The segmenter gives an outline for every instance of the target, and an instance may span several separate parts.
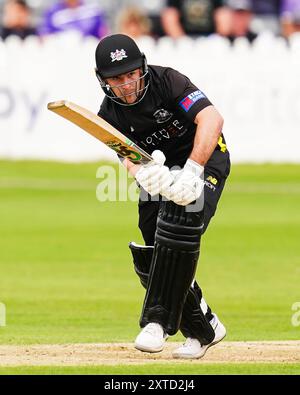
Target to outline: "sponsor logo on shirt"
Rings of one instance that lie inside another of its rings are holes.
[[[208,176],[204,182],[205,186],[206,186],[211,189],[211,190],[215,192],[216,190],[216,186],[218,182],[219,181],[215,178],[216,177]]]
[[[166,122],[171,118],[173,114],[164,109],[158,109],[153,115],[157,122],[158,123],[162,123]]]
[[[175,119],[175,120],[168,124],[163,128],[155,132],[148,136],[147,136],[145,140],[140,140],[139,144],[140,144],[145,147],[147,147],[150,145],[153,149],[153,147],[157,147],[166,140],[175,139],[173,138],[178,138],[184,135],[188,130],[179,120]]]
[[[193,104],[202,99],[206,98],[206,97],[202,91],[198,90],[190,94],[182,100],[181,100],[179,104],[183,108],[185,112],[188,112],[190,108],[191,108]]]
[[[216,185],[218,181],[217,180],[217,179],[211,176],[208,176],[206,180],[210,182],[215,185]]]

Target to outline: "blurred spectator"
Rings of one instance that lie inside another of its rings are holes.
[[[232,22],[231,33],[228,37],[232,43],[237,37],[243,37],[247,38],[252,43],[257,36],[254,32],[252,32],[250,27],[251,23],[253,17],[252,4],[250,0],[227,0],[226,3],[229,8],[232,12]]]
[[[123,9],[120,13],[117,18],[117,24],[116,28],[118,33],[126,34],[127,35],[134,39],[136,39],[142,36],[150,35],[151,31],[151,24],[150,20],[145,13],[144,13],[138,8],[133,6]]]
[[[84,2],[83,0],[61,0],[45,11],[43,22],[39,30],[40,34],[43,35],[73,30],[78,31],[84,36],[92,36],[99,38],[105,36],[108,32],[106,19],[104,13],[100,10],[98,6]]]
[[[4,5],[2,20],[2,26],[0,29],[0,36],[4,39],[11,35],[15,35],[23,39],[31,35],[36,35],[37,33],[35,28],[31,26],[31,12],[27,4],[24,0],[8,0]]]
[[[281,17],[281,22],[282,34],[284,37],[288,37],[292,34],[298,32],[300,32],[300,0],[282,0]]]
[[[233,12],[230,7],[224,6],[223,6],[216,9],[214,14],[215,28],[215,33],[219,35],[224,37],[228,37],[230,36],[232,32],[233,18]]]
[[[148,17],[150,19],[151,25],[151,35],[156,38],[158,38],[164,35],[165,35],[161,22],[161,14],[164,9],[166,5],[167,0],[131,0],[131,3],[136,5],[139,6]]]
[[[197,36],[201,35],[204,36],[210,35],[216,31],[214,17],[215,10],[222,5],[222,0],[168,0],[166,9],[162,12],[162,24],[166,34],[174,38],[178,38],[184,35]]]
[[[271,31],[275,34],[280,34],[279,14],[280,16],[280,5],[282,0],[252,0],[252,4],[254,16],[251,26],[253,31],[257,33],[267,30]]]

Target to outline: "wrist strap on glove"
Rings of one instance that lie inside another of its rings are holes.
[[[185,164],[184,166],[184,170],[186,170],[192,173],[196,176],[201,177],[204,171],[204,166],[203,166],[191,159],[188,159]]]

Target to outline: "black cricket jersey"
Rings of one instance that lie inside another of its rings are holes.
[[[212,104],[203,92],[190,81],[186,76],[171,68],[158,66],[149,66],[149,76],[150,82],[148,90],[142,101],[132,106],[119,105],[105,96],[98,114],[122,133],[150,154],[157,149],[162,150],[166,157],[166,165],[170,168],[174,166],[183,166],[188,158],[192,150],[197,125],[193,122],[197,113]],[[217,178],[225,175],[229,156],[223,135],[206,165]]]

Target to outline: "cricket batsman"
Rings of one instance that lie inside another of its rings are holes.
[[[227,178],[230,171],[230,158],[222,132],[223,118],[203,92],[184,75],[169,67],[147,65],[146,58],[132,38],[122,34],[113,34],[102,39],[96,49],[96,74],[105,95],[98,114],[128,137],[152,156],[153,160],[146,165],[135,165],[127,159],[122,159],[124,165],[135,178],[140,188],[139,211],[139,226],[146,246],[130,243],[135,270],[146,292],[140,319],[141,330],[135,341],[135,348],[145,352],[158,352],[163,350],[166,339],[180,330],[186,338],[185,343],[173,352],[174,358],[201,358],[209,347],[221,341],[226,335],[226,328],[207,304],[195,279],[195,275],[200,251],[200,240],[214,215]]]

